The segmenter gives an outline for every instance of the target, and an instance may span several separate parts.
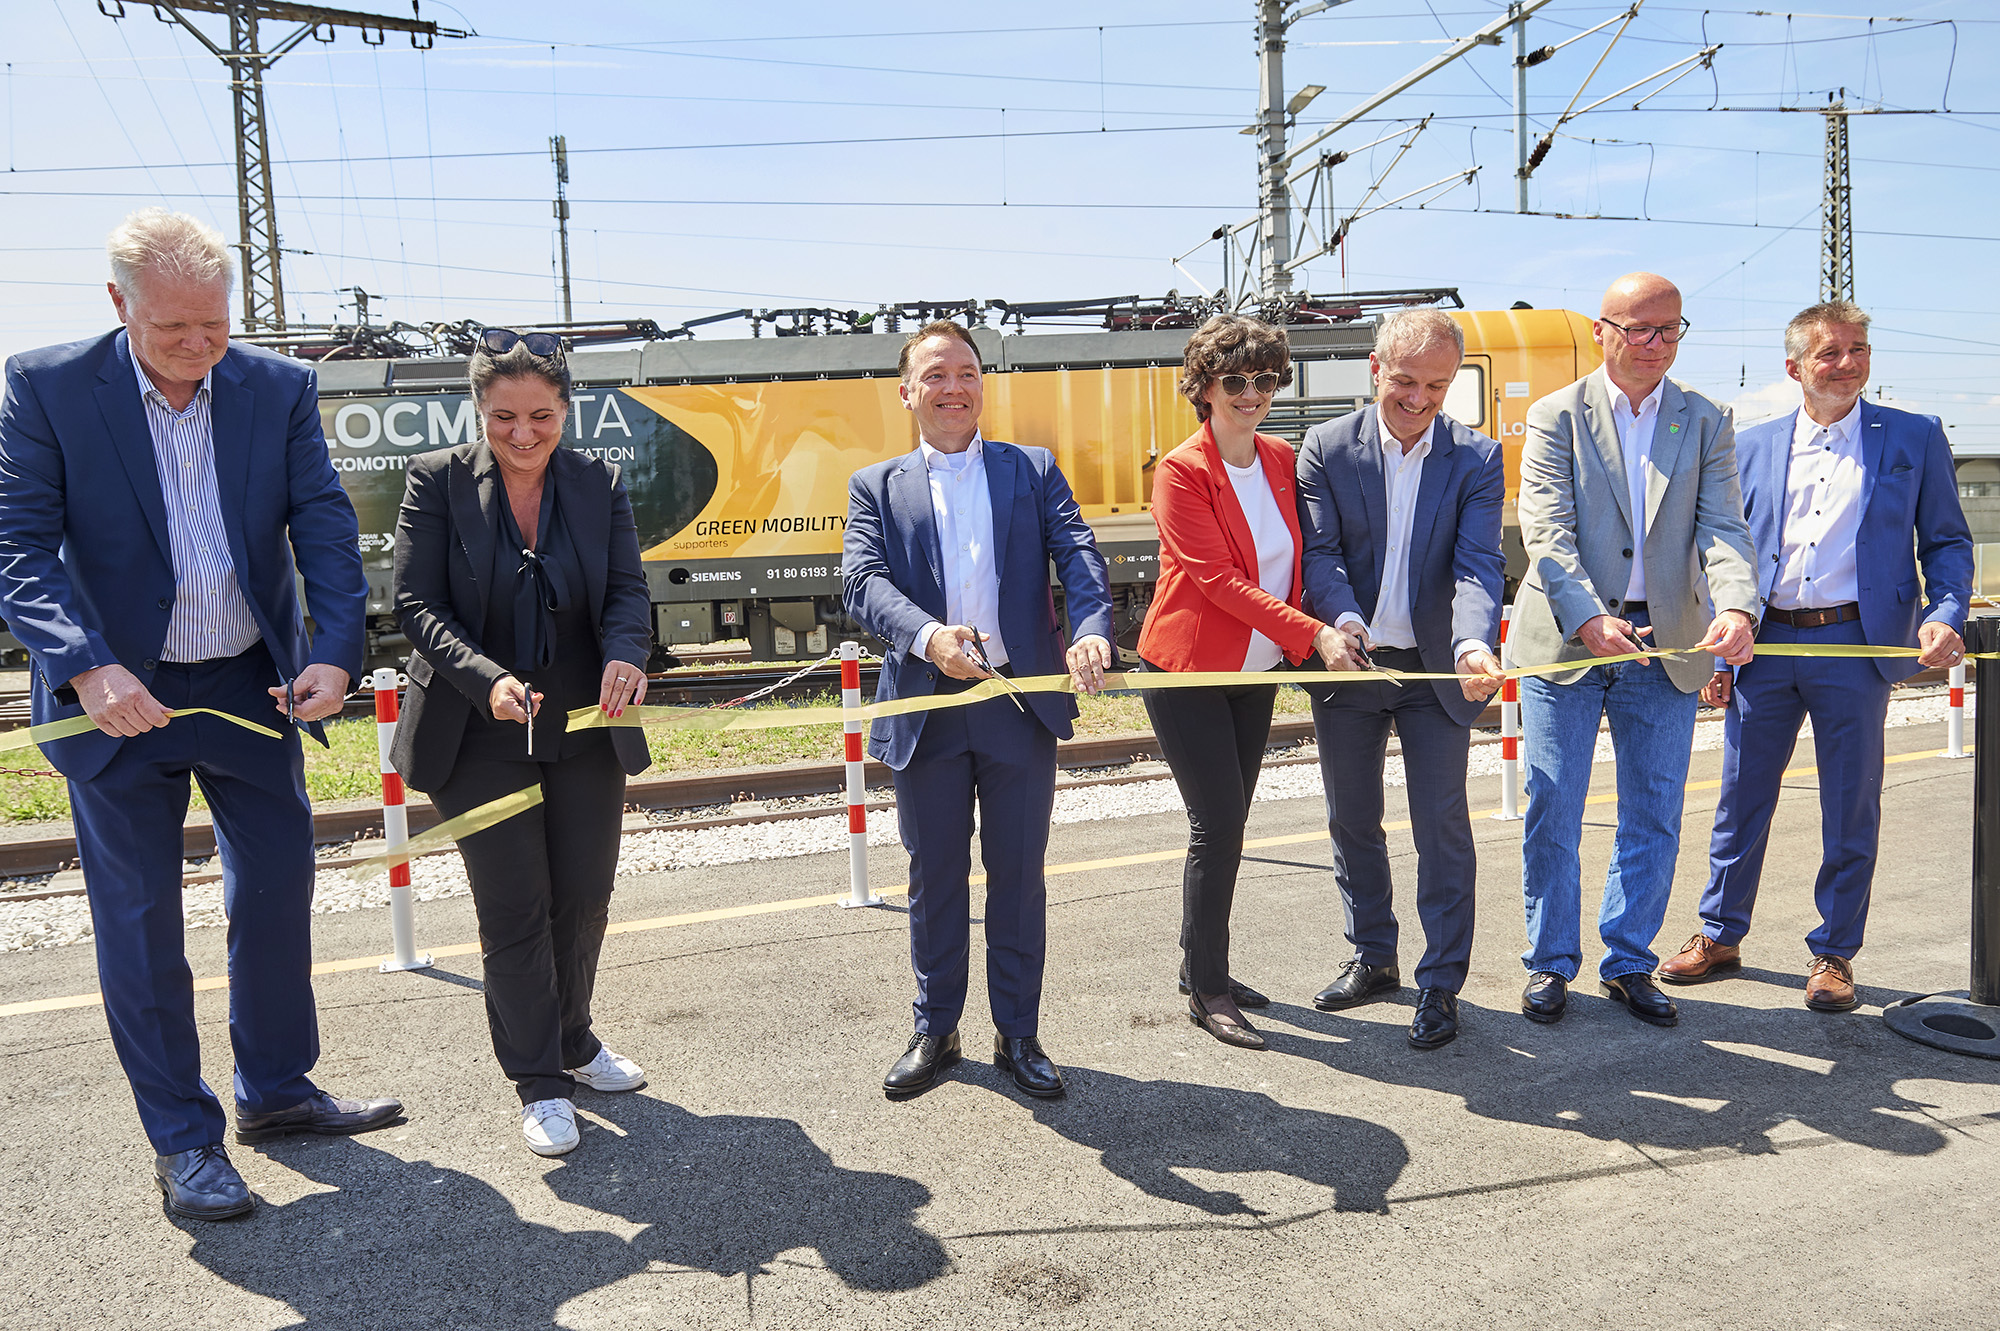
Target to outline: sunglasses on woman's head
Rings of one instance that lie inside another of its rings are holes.
[[[1274,372],[1263,372],[1251,377],[1240,374],[1226,374],[1218,376],[1218,381],[1226,395],[1233,396],[1242,394],[1246,388],[1252,388],[1261,395],[1269,396],[1279,388],[1282,376]]]
[[[561,356],[563,351],[562,340],[554,334],[535,332],[525,334],[503,328],[487,328],[480,335],[480,346],[493,355],[504,355],[518,344],[524,344],[529,352],[535,356],[548,358]]]

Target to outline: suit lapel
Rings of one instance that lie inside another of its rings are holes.
[[[1655,423],[1650,452],[1651,463],[1646,480],[1646,504],[1645,529],[1649,532],[1670,480],[1678,467],[1688,433],[1689,408],[1685,396],[1671,380],[1665,380]]]
[[[1362,409],[1365,414],[1358,432],[1359,450],[1353,457],[1358,488],[1363,497],[1371,538],[1370,547],[1373,576],[1369,583],[1372,590],[1367,604],[1371,614],[1385,573],[1382,564],[1386,548],[1384,537],[1388,530],[1386,494],[1386,475],[1377,407],[1370,405]]]
[[[503,501],[501,484],[489,446],[481,442],[467,462],[454,461],[450,469],[450,499],[454,526],[468,559],[479,595],[480,624],[469,626],[476,632],[483,629],[491,592],[493,561],[500,528],[499,506]]]
[[[212,436],[212,458],[215,471],[219,510],[237,569],[247,569],[248,563],[242,533],[242,517],[251,457],[255,397],[244,380],[239,366],[227,356],[212,371],[210,409]]]
[[[608,538],[611,494],[608,486],[595,483],[587,475],[582,456],[567,448],[558,448],[551,458],[551,474],[560,473],[556,491],[556,504],[562,515],[568,538],[580,557],[596,549]],[[605,563],[588,557],[579,560],[585,575],[588,607],[593,624],[600,623],[605,579]]]
[[[1781,552],[1789,507],[1789,466],[1793,440],[1795,436],[1799,410],[1786,417],[1786,427],[1774,440],[1766,455],[1754,461],[1763,470],[1760,477],[1762,500],[1771,508],[1777,547]]]
[[[1593,451],[1606,475],[1617,507],[1624,518],[1629,531],[1638,529],[1631,510],[1628,476],[1607,378],[1600,370],[1585,377],[1583,395],[1583,425]]]
[[[163,558],[172,566],[171,542],[149,424],[138,386],[137,369],[129,351],[127,339],[121,334],[115,339],[103,365],[95,395],[112,444],[124,468]]]
[[[932,505],[926,465],[920,447],[907,456],[901,465],[889,474],[887,489],[897,529],[908,533],[920,552],[932,576],[932,584],[936,597],[934,613],[942,613],[945,592],[941,566],[941,546]]]
[[[1858,446],[1862,469],[1862,488],[1859,511],[1865,520],[1872,494],[1883,465],[1888,432],[1882,422],[1879,410],[1864,399],[1861,405],[1861,415],[1857,424],[1859,435]]]
[[[1444,495],[1455,467],[1457,446],[1453,442],[1448,422],[1440,415],[1433,423],[1429,455],[1425,459],[1414,511],[1407,557],[1409,562],[1407,580],[1413,612],[1422,583],[1419,573],[1419,552],[1427,550]]]
[[[1209,424],[1202,425],[1202,447],[1210,477],[1217,496],[1217,508],[1221,515],[1227,535],[1234,548],[1239,561],[1247,559],[1253,578],[1256,570],[1255,543],[1244,511]],[[1257,456],[1261,470],[1261,450]]]
[[[1013,450],[986,439],[981,443],[988,487],[993,546],[992,555],[996,582],[1004,582],[1008,538],[1015,513],[1016,459]]]

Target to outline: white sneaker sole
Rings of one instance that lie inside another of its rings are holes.
[[[540,1157],[549,1158],[565,1155],[576,1149],[580,1142],[580,1138],[564,1142],[554,1142],[544,1145],[530,1140],[526,1143],[530,1151]]]

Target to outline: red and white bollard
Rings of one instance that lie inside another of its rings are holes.
[[[850,893],[840,904],[844,908],[881,906],[884,900],[871,892],[868,881],[865,764],[863,745],[863,721],[850,716],[844,723],[845,785],[849,826],[850,864]],[[861,706],[859,644],[851,640],[840,643],[842,706],[851,710]]]
[[[370,681],[375,694],[379,763],[383,794],[383,821],[386,849],[393,851],[408,843],[409,838],[403,781],[390,760],[399,713],[398,672],[384,667],[374,672]],[[392,957],[380,965],[382,973],[428,968],[433,964],[430,954],[417,956],[414,951],[414,926],[410,868],[407,861],[392,866],[389,871],[392,942]]]
[[[1948,725],[1947,744],[1944,758],[1959,759],[1968,756],[1964,749],[1964,729],[1966,666],[1962,661],[1949,669]]]
[[[1503,681],[1500,693],[1501,747],[1501,808],[1490,817],[1496,820],[1522,820],[1518,802],[1519,769],[1520,717],[1517,679],[1510,677]],[[1506,648],[1509,627],[1513,616],[1513,606],[1503,606],[1500,628],[1500,657],[1503,668],[1510,665]]]

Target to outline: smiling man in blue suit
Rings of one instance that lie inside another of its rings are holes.
[[[1757,554],[1762,643],[1920,647],[1919,658],[1838,659],[1758,656],[1742,667],[1717,672],[1704,692],[1709,701],[1727,706],[1723,779],[1711,845],[1711,877],[1700,901],[1701,931],[1660,968],[1662,980],[1689,984],[1740,970],[1740,942],[1748,932],[1782,777],[1804,718],[1812,721],[1821,799],[1823,854],[1814,889],[1821,924],[1811,932],[1805,1005],[1817,1011],[1842,1012],[1857,1006],[1851,959],[1862,946],[1878,843],[1886,709],[1892,685],[1923,666],[1948,667],[1963,660],[1962,631],[1971,593],[1972,543],[1958,497],[1953,462],[1940,420],[1864,401],[1870,372],[1869,317],[1850,301],[1813,305],[1790,321],[1785,333],[1786,372],[1804,388],[1801,410],[1740,432],[1736,443],[1744,506]]]
[[[42,745],[68,779],[110,1033],[156,1153],[155,1180],[174,1215],[215,1220],[249,1213],[254,1202],[221,1146],[227,1119],[201,1075],[191,972],[183,949],[182,834],[192,775],[214,815],[228,921],[230,1022],[238,1141],[253,1142],[295,1131],[347,1135],[396,1122],[399,1102],[337,1100],[308,1078],[320,1050],[310,975],[309,911],[316,866],[299,739],[287,717],[310,725],[336,713],[361,661],[365,589],[354,513],[328,462],[312,372],[300,364],[227,342],[233,267],[224,237],[196,219],[154,208],[135,213],[110,235],[111,297],[125,329],[89,341],[28,352],[7,361],[0,413],[0,613],[33,660],[33,721],[43,723],[88,715],[97,729]],[[211,708],[282,732],[263,736],[215,715],[174,715],[181,708]],[[318,632],[309,643],[294,587],[302,575]]]
[[[1079,687],[1094,692],[1114,660],[1107,569],[1065,478],[1048,450],[983,439],[979,430],[984,388],[979,350],[967,328],[942,320],[917,330],[900,354],[901,395],[919,430],[917,449],[854,475],[842,559],[847,612],[886,645],[877,701],[962,691],[987,678],[1071,673]],[[958,1027],[968,988],[971,841],[976,799],[987,886],[984,920],[987,983],[995,1028],[995,1062],[1030,1096],[1062,1095],[1063,1079],[1037,1038],[1045,939],[1044,861],[1052,814],[1057,740],[1070,738],[1077,706],[1069,694],[1038,693],[876,719],[869,752],[893,769],[901,838],[910,856],[911,955],[918,984],[914,1035],[883,1081],[891,1099],[918,1095],[961,1055]],[[1066,651],[1047,576],[1052,561],[1062,582],[1075,640]]]

